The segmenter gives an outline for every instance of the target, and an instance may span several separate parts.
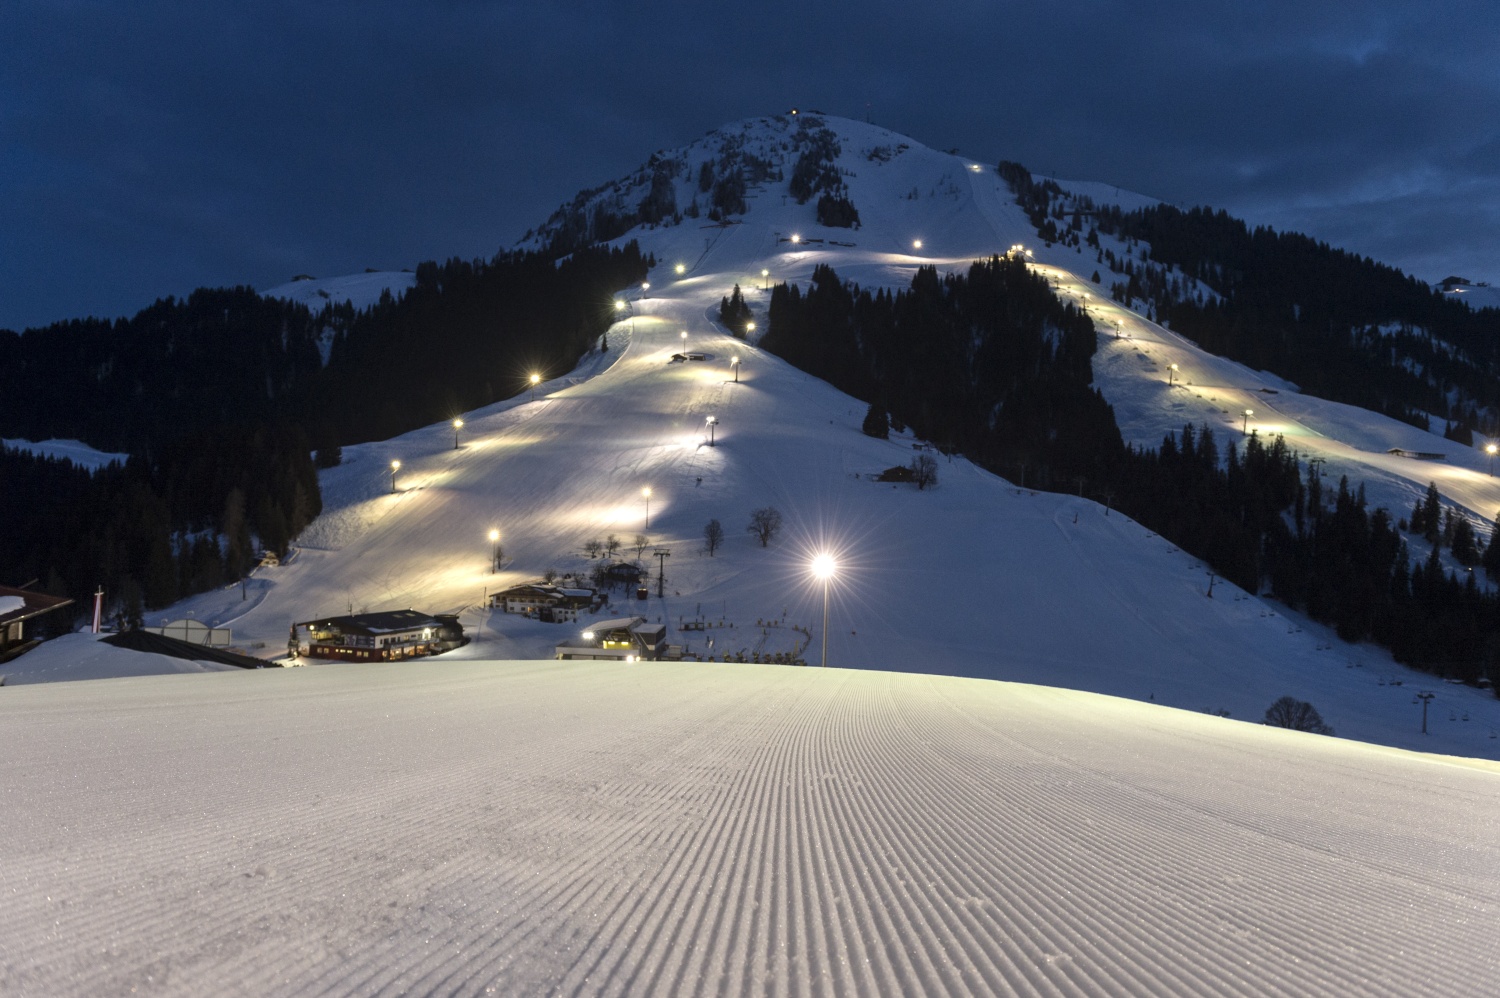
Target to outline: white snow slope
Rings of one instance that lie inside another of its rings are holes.
[[[0,994],[597,994],[1474,995],[1494,993],[1500,913],[1500,768],[1278,730],[1077,691],[910,674],[714,664],[435,662],[155,677],[5,689],[0,745],[5,807],[0,807]]]
[[[0,993],[479,993],[1464,994],[1493,992],[1500,913],[1500,770],[1495,759],[1500,715],[1488,693],[1437,684],[1222,583],[1208,600],[1203,566],[1090,499],[1026,492],[961,460],[943,461],[935,491],[875,484],[869,474],[910,459],[912,440],[875,441],[858,432],[864,406],[722,332],[708,316],[733,284],[806,280],[818,261],[865,285],[903,286],[920,263],[950,268],[1032,238],[994,172],[860,124],[835,120],[863,229],[822,231],[777,189],[757,191],[744,223],[720,230],[688,224],[638,234],[662,263],[600,354],[528,395],[467,414],[457,449],[447,423],[355,448],[323,478],[325,510],[288,563],[164,612],[233,627],[238,644],[277,654],[292,621],[362,609],[461,610],[475,643],[438,660],[12,686],[1,688]],[[669,552],[665,598],[611,608],[661,618],[693,653],[821,651],[823,592],[807,573],[813,552],[834,551],[827,670],[700,662],[623,664],[536,662],[575,630],[477,609],[487,591],[557,569],[587,569],[587,540],[643,532]],[[1219,405],[1220,394],[1277,386],[1278,426],[1397,492],[1426,478],[1368,455],[1401,431],[1374,417],[1306,398],[1201,353],[1138,317],[1123,315],[1129,340],[1103,342],[1096,370],[1131,439],[1149,439]],[[1311,700],[1343,737],[1327,738],[1247,724],[1282,694]],[[67,675],[79,645],[55,640],[5,666],[17,681]],[[786,514],[786,530],[764,549],[743,531],[750,510],[767,504]],[[1473,464],[1446,469],[1481,508],[1500,508],[1500,493]],[[1035,250],[1069,294],[1085,294],[1069,252]],[[780,140],[775,122],[750,121],[743,135],[769,156]],[[712,559],[701,550],[704,523],[721,520],[729,539]],[[490,573],[489,528],[504,530],[504,570]],[[1167,389],[1160,366],[1170,355],[1194,386]],[[670,364],[684,333],[707,361]],[[1412,688],[1435,690],[1426,737]],[[778,231],[857,244],[778,244]],[[719,418],[714,448],[703,439],[706,416]],[[880,163],[865,148],[907,145]]]
[[[662,618],[692,653],[799,651],[816,662],[821,644],[821,592],[806,570],[812,553],[829,547],[842,564],[830,595],[829,659],[833,665],[1003,679],[1078,688],[1258,721],[1275,698],[1289,694],[1313,703],[1341,736],[1459,755],[1500,758],[1500,700],[1399,667],[1380,649],[1341,644],[1329,630],[1288,615],[1280,605],[1218,583],[1210,600],[1206,568],[1133,522],[1086,498],[1024,492],[962,460],[943,461],[936,491],[876,484],[868,476],[912,458],[912,440],[875,441],[858,431],[865,406],[725,333],[710,316],[736,282],[762,311],[764,280],[804,282],[820,261],[866,286],[903,287],[921,263],[953,269],[1022,241],[1068,294],[1090,294],[1102,330],[1095,370],[1128,439],[1150,444],[1189,421],[1217,420],[1226,435],[1240,432],[1236,414],[1253,398],[1259,432],[1285,432],[1297,446],[1369,485],[1371,500],[1403,511],[1431,477],[1472,510],[1500,509],[1500,486],[1485,474],[1482,455],[1456,453],[1446,465],[1388,456],[1389,445],[1431,450],[1447,442],[1382,417],[1294,393],[1285,384],[1215,357],[1087,290],[1072,250],[1036,246],[1028,223],[994,170],[931,150],[875,127],[835,119],[862,229],[822,229],[776,186],[753,192],[743,223],[720,229],[689,223],[633,233],[659,260],[649,292],[632,289],[630,313],[608,333],[611,350],[529,394],[466,415],[458,450],[447,423],[345,451],[345,463],[323,475],[325,514],[307,530],[290,565],[257,571],[249,587],[200,596],[162,613],[233,627],[237,643],[268,657],[280,654],[291,622],[353,610],[459,611],[476,642],[456,655],[472,658],[542,658],[574,630],[480,609],[486,592],[558,569],[586,571],[585,542],[615,534],[627,545],[638,532],[668,549],[666,598],[612,608]],[[751,510],[767,504],[783,511],[788,529],[765,550],[743,531]],[[744,142],[775,156],[782,133],[769,121],[742,124]],[[720,519],[729,540],[713,559],[702,552],[703,526]],[[489,528],[503,530],[504,572],[490,574]],[[707,362],[671,364],[684,333]],[[1413,689],[1436,690],[1424,736]],[[855,246],[779,242],[777,233],[852,242]],[[907,145],[886,162],[871,161],[866,149]],[[686,632],[678,626],[699,616],[723,628]],[[1176,361],[1184,381],[1169,389],[1163,364]],[[718,418],[715,447],[705,446],[708,415]],[[713,135],[687,156],[713,154]],[[643,487],[654,489],[646,531]],[[392,495],[389,461],[403,461]],[[7,668],[24,682],[25,658]],[[737,383],[729,359],[742,356]]]

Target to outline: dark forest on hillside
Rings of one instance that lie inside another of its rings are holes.
[[[1399,523],[1384,509],[1369,510],[1360,488],[1324,483],[1315,465],[1304,466],[1280,438],[1268,443],[1254,434],[1223,447],[1209,428],[1188,426],[1152,450],[1124,445],[1110,409],[1092,387],[1090,362],[1098,338],[1091,320],[1060,300],[1020,260],[996,259],[974,263],[967,274],[940,278],[930,267],[918,273],[909,289],[893,295],[842,284],[832,270],[821,267],[806,291],[783,285],[773,293],[763,347],[869,403],[890,421],[1030,487],[1082,493],[1110,505],[1177,544],[1247,591],[1266,592],[1336,629],[1345,640],[1374,639],[1412,666],[1473,682],[1485,676],[1500,682],[1500,598],[1481,592],[1472,574],[1461,580],[1442,568],[1438,554],[1445,544],[1465,563],[1478,564],[1480,545],[1461,517],[1443,517],[1435,488],[1412,529],[1433,543],[1429,557],[1413,565]],[[1493,578],[1498,557],[1483,559]]]
[[[23,334],[0,330],[0,436],[79,439],[99,449],[130,454],[127,463],[92,474],[69,463],[0,449],[0,581],[15,584],[39,578],[41,589],[79,601],[102,583],[130,616],[241,577],[265,549],[278,554],[321,509],[314,461],[336,463],[340,446],[390,437],[521,392],[531,371],[549,377],[573,367],[613,322],[613,292],[642,279],[651,264],[633,243],[623,249],[584,249],[557,263],[537,254],[504,254],[492,260],[421,264],[413,289],[363,311],[332,304],[316,315],[299,304],[259,297],[248,288],[199,290],[185,299],[165,298],[127,320],[74,320]],[[328,363],[322,363],[319,342],[329,342]]]

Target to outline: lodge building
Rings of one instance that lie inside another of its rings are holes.
[[[292,625],[287,652],[293,656],[352,661],[385,661],[437,654],[462,646],[468,642],[456,615],[430,615],[407,609],[318,619]]]

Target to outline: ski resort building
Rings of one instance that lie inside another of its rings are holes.
[[[554,623],[577,622],[581,613],[594,607],[598,594],[592,589],[558,587],[544,583],[527,583],[494,593],[488,598],[491,608],[501,608],[507,613],[520,613],[534,616],[541,620]]]
[[[37,644],[37,639],[25,639],[24,622],[72,603],[70,598],[51,596],[26,590],[0,586],[0,662],[4,662],[21,654]]]
[[[555,657],[560,660],[605,660],[622,661],[655,660],[661,658],[667,650],[665,624],[648,624],[644,617],[634,616],[597,622],[576,639],[557,644]]]
[[[287,651],[293,656],[354,661],[383,661],[438,654],[467,644],[462,627],[455,615],[430,615],[408,609],[319,619],[292,625]]]

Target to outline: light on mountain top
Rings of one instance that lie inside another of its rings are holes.
[[[392,493],[396,493],[396,479],[397,473],[401,466],[401,461],[398,459],[394,459],[390,462],[391,470],[391,487]]]
[[[917,250],[921,249],[923,245],[923,241],[921,239],[913,240],[913,248]]]
[[[454,432],[454,449],[458,449],[459,443],[458,431],[463,427],[464,421],[460,418],[456,418],[452,420],[452,425]]]
[[[1243,411],[1244,422],[1242,432],[1246,435],[1248,435],[1248,419],[1254,415],[1254,410],[1248,408]]]
[[[1485,450],[1489,458],[1489,473],[1492,478],[1494,475],[1494,460],[1497,452],[1500,452],[1500,446],[1493,442],[1486,445]]]
[[[973,172],[981,172],[982,168],[980,164],[970,164],[969,169]]]
[[[686,269],[685,264],[681,263],[676,264],[674,269],[676,274],[680,275],[684,274]]]
[[[790,241],[794,244],[798,244],[801,242],[801,238],[799,234],[791,234]]]

